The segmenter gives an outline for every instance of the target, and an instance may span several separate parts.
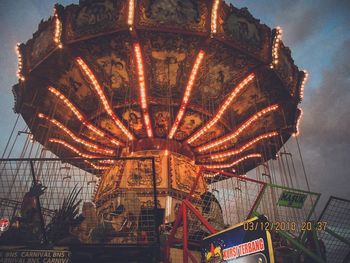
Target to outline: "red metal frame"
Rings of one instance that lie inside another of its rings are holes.
[[[188,254],[190,258],[193,263],[197,263],[197,261],[194,256],[193,256],[191,252],[188,252]]]
[[[200,213],[188,200],[184,200],[181,205],[172,230],[166,243],[165,252],[165,262],[169,262],[170,250],[171,245],[175,242],[175,234],[182,220],[183,226],[183,262],[188,263],[188,258],[190,258],[192,262],[197,263],[197,261],[188,249],[188,242],[187,209],[191,210],[200,221],[208,230],[212,235],[218,231],[213,227],[209,223]]]
[[[249,181],[263,185],[267,184],[266,183],[258,180],[246,177],[241,176],[236,174],[231,173],[220,170],[209,168],[204,167],[202,170],[211,171],[209,172],[219,173],[229,177],[235,177],[244,181]]]
[[[174,241],[175,234],[181,222],[183,214],[182,212],[183,206],[183,204],[181,204],[180,208],[179,206],[179,211],[174,223],[173,229],[171,230],[170,234],[166,243],[165,252],[165,262],[169,262],[170,250],[170,246]]]
[[[200,213],[196,208],[192,206],[192,205],[189,201],[185,200],[183,202],[186,206],[188,208],[192,211],[201,222],[211,233],[212,234],[217,232],[217,230],[207,222],[207,221]]]
[[[266,187],[266,183],[261,181],[245,177],[235,174],[214,169],[201,167],[197,174],[194,182],[189,193],[186,198],[182,202],[178,214],[175,220],[173,228],[170,234],[166,243],[165,252],[165,262],[169,262],[170,250],[171,245],[176,242],[175,234],[182,221],[183,224],[183,240],[182,238],[183,246],[183,262],[188,263],[188,258],[190,258],[192,262],[197,263],[197,261],[188,249],[188,230],[187,225],[188,221],[187,214],[187,209],[189,209],[200,221],[208,230],[212,234],[216,233],[217,231],[201,214],[191,203],[190,200],[192,197],[203,171],[205,170],[208,171],[222,174],[229,177],[234,177],[240,180],[244,181],[248,181],[259,184],[261,187],[257,197],[248,215],[247,219],[251,217],[252,213],[258,202],[261,198],[264,191]]]
[[[190,191],[186,198],[182,202],[178,212],[178,214],[175,220],[173,228],[170,234],[166,243],[165,250],[165,262],[169,262],[170,253],[170,249],[171,245],[175,242],[175,234],[182,221],[183,225],[183,262],[188,263],[188,258],[190,258],[193,263],[197,263],[197,261],[188,249],[188,229],[187,222],[188,224],[187,215],[187,209],[191,210],[200,221],[208,230],[212,234],[218,231],[212,226],[209,223],[200,213],[190,202],[190,201],[202,174],[203,167],[200,167]]]
[[[183,261],[184,263],[188,263],[188,237],[187,233],[188,229],[187,222],[187,210],[185,205],[183,205],[182,207],[183,231]]]

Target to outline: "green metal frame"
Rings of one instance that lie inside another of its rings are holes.
[[[327,263],[319,256],[321,255],[320,248],[318,242],[317,242],[316,243],[318,254],[313,253],[312,251],[308,249],[299,241],[293,237],[285,231],[279,230],[277,231],[275,230],[278,235],[284,239],[292,244],[295,248],[301,252],[303,252],[314,259],[315,260],[319,263]],[[316,241],[317,241],[317,237],[316,231],[313,230],[313,236],[315,240]],[[254,216],[261,216],[260,214],[255,211],[253,212]],[[297,255],[292,255],[293,259],[293,263],[297,256]],[[271,228],[273,228],[274,224],[272,222],[271,224]]]
[[[347,239],[346,239],[338,234],[327,227],[326,227],[325,231],[334,237],[338,239],[349,246],[350,248],[350,241]]]
[[[325,232],[326,232],[332,236],[346,244],[350,247],[350,240],[347,239],[338,234],[334,231],[327,227],[326,226]],[[319,217],[318,221],[322,221],[322,218],[330,203],[332,199],[333,199],[341,201],[348,202],[350,203],[350,200],[333,196],[330,196],[324,208]]]
[[[292,262],[296,262],[300,252],[304,253],[315,260],[316,262],[321,263],[327,263],[321,256],[321,251],[318,242],[317,234],[313,227],[312,233],[316,244],[317,254],[305,247],[303,244],[306,238],[305,232],[301,232],[297,239],[290,235],[288,232],[280,230],[276,231],[276,232],[280,237],[289,242],[297,249],[298,253],[292,253],[291,258],[292,256]],[[266,184],[253,209],[252,215],[257,216],[261,215],[256,211],[260,205],[262,199],[268,187],[273,188],[277,188],[285,190],[298,192],[300,193],[304,193],[315,196],[316,200],[311,199],[312,206],[305,220],[309,221],[311,217],[315,210],[315,208],[319,200],[321,195],[320,193],[312,192],[304,190],[292,188],[269,183]],[[271,222],[271,226],[273,229],[273,222]]]
[[[266,183],[266,184],[256,203],[254,208],[253,209],[253,214],[254,214],[259,206],[263,196],[265,192],[268,187],[275,188],[280,188],[280,189],[292,191],[304,193],[314,195],[316,196],[316,199],[314,204],[312,204],[312,207],[306,219],[306,221],[310,219],[320,198],[321,194],[320,193],[312,192],[304,190],[287,187],[274,184]]]
[[[326,261],[324,260],[319,256],[320,254],[320,249],[318,245],[318,242],[316,242],[316,244],[319,255],[316,254],[311,251],[308,249],[301,243],[297,240],[290,236],[287,232],[283,231],[276,231],[280,236],[289,242],[296,248],[300,251],[304,252],[305,254],[309,256],[315,260],[319,263],[326,263]],[[315,239],[315,236],[314,237]],[[317,237],[316,238],[317,240]]]

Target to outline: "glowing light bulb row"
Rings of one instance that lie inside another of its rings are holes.
[[[170,140],[171,139],[172,139],[183,117],[188,103],[190,98],[192,89],[199,69],[201,63],[204,57],[205,53],[203,50],[200,50],[197,56],[191,72],[190,75],[184,94],[180,107],[174,122],[168,136]]]
[[[147,96],[146,93],[146,86],[145,79],[143,62],[142,57],[141,48],[139,43],[135,43],[134,46],[134,50],[137,66],[138,81],[139,85],[140,93],[141,106],[143,113],[144,121],[146,128],[146,130],[148,137],[153,137],[153,133],[151,125],[150,118],[148,110]]]
[[[262,158],[262,155],[258,153],[253,153],[255,154],[250,154],[236,160],[231,163],[227,164],[220,164],[206,165],[205,168],[217,169],[230,168],[230,167],[238,165],[240,163],[249,159],[258,158]]]
[[[219,139],[204,145],[197,148],[196,151],[203,152],[223,144],[226,142],[236,138],[245,130],[249,127],[255,122],[261,118],[265,115],[273,111],[275,111],[280,107],[276,104],[275,104],[260,111],[251,117],[245,122],[237,129],[233,132]]]
[[[299,108],[300,112],[300,114],[297,120],[296,125],[296,131],[297,132],[293,133],[294,138],[295,137],[299,136],[300,132],[300,129],[299,128],[303,114],[303,112],[301,108]]]
[[[115,160],[111,160],[107,159],[105,160],[101,160],[97,161],[100,163],[107,164],[114,164],[117,162]]]
[[[214,174],[204,174],[203,176],[206,178],[213,178],[221,174],[218,172]],[[209,166],[204,166],[207,167]]]
[[[217,32],[217,17],[219,4],[220,0],[214,0],[212,9],[211,18],[211,33],[214,34]]]
[[[102,166],[96,165],[93,163],[89,161],[85,160],[83,161],[88,164],[94,168],[94,169],[99,170],[106,170],[111,168],[108,166]],[[95,189],[97,184],[96,182]]]
[[[117,146],[123,146],[123,143],[109,136],[104,132],[87,121],[86,117],[84,117],[82,113],[66,98],[63,94],[53,87],[49,85],[48,90],[62,101],[73,113],[82,124],[99,136],[102,137],[108,138],[110,142]]]
[[[84,153],[80,151],[70,144],[66,142],[63,140],[54,138],[50,138],[48,142],[55,143],[59,144],[65,147],[75,153],[81,157],[89,159],[99,158],[103,158],[103,156],[97,156]]]
[[[129,25],[130,29],[131,31],[132,29],[132,27],[134,23],[134,16],[135,4],[135,0],[129,0],[128,7],[128,17],[127,24]]]
[[[255,75],[256,74],[252,73],[249,75],[234,88],[229,96],[219,110],[211,120],[202,128],[187,140],[188,143],[191,144],[205,133],[214,125],[219,121],[227,109],[231,104],[232,102],[238,95],[247,85],[250,82],[255,78]]]
[[[236,155],[241,153],[250,147],[262,140],[268,139],[279,135],[279,133],[277,132],[270,132],[265,134],[264,134],[257,137],[247,143],[241,147],[235,150],[232,150],[215,154],[210,155],[210,158],[213,159],[219,159],[227,157]]]
[[[55,119],[49,117],[41,113],[39,113],[38,116],[39,118],[44,119],[50,122],[63,131],[69,136],[76,142],[81,144],[93,150],[94,152],[103,154],[114,155],[115,152],[113,150],[105,148],[103,148],[95,144],[89,142],[85,140],[80,138],[76,135],[73,132],[60,122]]]
[[[25,79],[25,77],[24,77],[22,72],[23,68],[23,60],[20,48],[20,43],[17,43],[16,46],[16,52],[18,60],[18,63],[17,76],[19,80],[24,81]]]
[[[77,118],[81,121],[85,120],[84,119],[83,115],[80,112],[63,94],[53,87],[49,85],[48,90],[55,95],[66,104]]]
[[[300,89],[300,100],[303,100],[304,96],[304,90],[307,79],[308,81],[308,76],[309,76],[308,72],[304,70],[304,77],[301,84]]]
[[[55,26],[54,31],[54,39],[53,39],[55,44],[60,48],[64,47],[63,46],[61,41],[62,31],[62,23],[58,15],[57,8],[55,8],[54,11]]]
[[[282,34],[283,31],[282,31],[281,27],[277,27],[276,30],[276,34],[273,41],[272,52],[272,62],[270,66],[270,68],[274,68],[278,65],[279,61],[279,51],[281,42]]]
[[[128,130],[115,114],[110,104],[107,99],[107,98],[105,94],[91,70],[83,60],[82,58],[78,57],[76,60],[82,71],[88,78],[89,79],[99,98],[102,103],[104,108],[108,115],[112,118],[115,123],[122,131],[128,138],[128,139],[133,141],[134,137]]]

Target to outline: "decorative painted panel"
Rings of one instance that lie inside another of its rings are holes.
[[[132,160],[127,162],[126,170],[121,182],[121,188],[134,188],[147,189],[145,188],[153,189],[153,185],[152,164],[151,160]],[[167,163],[166,156],[158,151],[144,151],[132,154],[133,157],[142,157],[146,156],[151,157],[155,157],[155,164],[156,182],[157,188],[167,188],[167,169],[166,171]]]
[[[184,156],[173,153],[170,156],[170,163],[171,183],[171,187],[174,189],[185,192],[190,192],[191,189],[196,179],[199,169],[199,167],[195,165],[191,160]],[[194,192],[197,195],[204,193],[206,189],[206,186],[203,178],[200,177],[198,184]]]
[[[171,28],[180,30],[201,31],[201,32],[206,31],[207,23],[207,17],[209,13],[208,7],[205,1],[185,0],[180,1],[174,0],[139,0],[138,21],[138,25],[143,26]]]
[[[112,31],[127,25],[126,24],[127,1],[108,0],[92,1],[94,0],[86,0],[79,6],[72,5],[65,9],[66,18],[65,22],[66,27],[65,34],[66,41],[70,41],[82,37],[90,36],[91,37],[99,33]]]
[[[174,137],[177,140],[181,141],[189,137],[193,132],[196,129],[202,125],[204,117],[200,113],[189,110],[185,113],[185,115]]]
[[[26,64],[29,71],[31,70],[53,50],[55,46],[54,41],[54,20],[55,19],[51,18],[47,21],[43,22],[39,25],[39,30],[34,34],[34,38],[28,41],[25,48],[26,52]]]
[[[279,62],[277,66],[277,72],[287,89],[290,94],[290,95],[294,97],[296,95],[297,90],[298,79],[299,73],[297,66],[294,65],[294,62],[291,56],[291,52],[289,48],[283,46],[285,45],[281,44],[281,48],[279,50]]]
[[[140,33],[141,43],[143,51],[143,55],[146,72],[146,74],[150,79],[148,90],[148,96],[152,97],[165,98],[171,97],[176,102],[181,101],[183,94],[197,54],[199,50],[200,42],[200,38],[192,36],[188,36],[170,33],[160,33],[149,32],[145,33]]]
[[[222,8],[219,12],[218,34],[219,38],[237,47],[250,53],[263,61],[268,62],[270,55],[270,46],[271,30],[266,25],[260,24],[260,20],[254,18],[250,13],[247,8],[238,9],[231,5],[230,6],[223,2],[222,3]]]

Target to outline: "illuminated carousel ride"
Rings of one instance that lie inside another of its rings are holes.
[[[157,209],[162,211],[159,224],[164,228],[176,218],[182,200],[191,195],[193,206],[202,214],[206,213],[200,202],[213,184],[229,178],[229,174],[242,175],[276,157],[280,149],[291,136],[297,134],[301,110],[297,107],[302,99],[306,74],[295,66],[289,49],[281,41],[282,30],[278,28],[272,30],[255,19],[246,9],[238,9],[221,1],[162,1],[158,0],[118,1],[86,1],[78,5],[56,6],[52,17],[39,25],[39,29],[27,43],[18,45],[19,68],[18,73],[19,83],[14,86],[15,111],[23,117],[34,139],[62,160],[99,178],[99,184],[91,201],[83,204],[83,211],[90,214],[91,220],[75,232],[81,243],[94,243],[97,239],[95,234],[103,221],[111,223],[110,231],[116,234],[103,242],[115,244],[132,243],[147,243],[151,238],[141,220],[143,211],[152,206],[156,194]],[[227,227],[221,207],[221,213],[210,222],[218,230]],[[130,234],[119,234],[127,222]],[[121,214],[127,214],[128,221],[118,219]]]

